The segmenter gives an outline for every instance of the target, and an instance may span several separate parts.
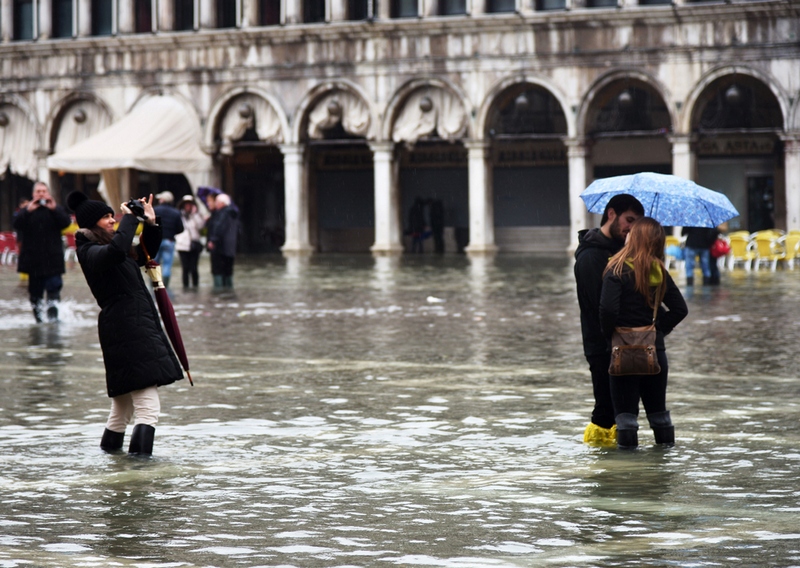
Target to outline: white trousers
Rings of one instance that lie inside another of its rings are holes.
[[[114,432],[123,433],[133,417],[135,425],[144,424],[153,426],[157,424],[160,411],[160,403],[157,386],[153,386],[112,398],[111,409],[106,428]]]

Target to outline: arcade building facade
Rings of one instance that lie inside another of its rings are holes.
[[[644,0],[168,0],[0,0],[0,230],[9,230],[14,209],[38,178],[49,182],[59,200],[75,188],[113,204],[167,188],[179,197],[205,184],[223,189],[240,208],[244,230],[242,252],[296,255],[331,252],[401,253],[409,248],[408,213],[416,198],[443,206],[446,252],[563,252],[575,247],[578,230],[597,225],[598,218],[587,213],[579,194],[595,178],[646,171],[676,174],[726,194],[742,215],[730,221],[730,230],[800,229],[800,20],[796,3],[780,1],[703,2]],[[130,142],[149,137],[165,145],[155,157]]]

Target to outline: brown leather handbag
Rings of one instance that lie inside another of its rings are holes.
[[[616,327],[612,335],[611,360],[609,368],[609,375],[615,376],[638,375],[654,375],[661,372],[656,353],[656,332],[655,323],[659,302],[655,303],[653,315],[653,323],[647,326],[637,327]]]

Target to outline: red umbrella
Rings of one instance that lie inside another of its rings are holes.
[[[145,271],[152,280],[154,293],[164,327],[179,360],[188,377],[189,382],[193,387],[193,382],[189,370],[189,364],[182,338],[177,322],[173,307],[168,295],[167,290],[163,283],[160,264],[151,258],[142,241],[140,242],[143,251],[147,259],[145,266]]]

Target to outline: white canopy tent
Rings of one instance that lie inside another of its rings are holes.
[[[47,160],[47,169],[76,173],[102,173],[102,179],[99,190],[108,203],[115,207],[130,196],[122,189],[127,176],[127,170],[134,169],[151,172],[184,174],[195,192],[197,186],[205,183],[212,169],[212,159],[202,151],[199,143],[201,136],[196,117],[178,101],[168,96],[155,96],[142,102],[123,118],[85,140],[52,155]]]

